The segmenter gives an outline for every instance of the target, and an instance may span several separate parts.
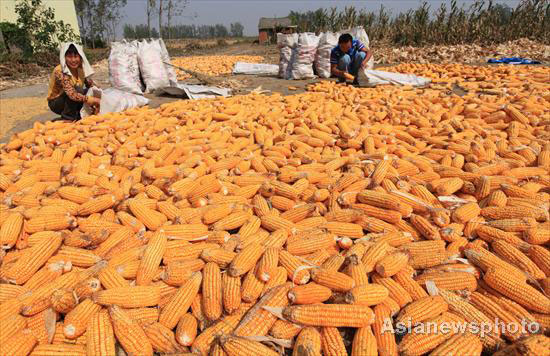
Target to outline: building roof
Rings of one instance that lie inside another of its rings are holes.
[[[261,29],[270,29],[276,27],[293,27],[290,18],[286,17],[276,18],[270,18],[262,17],[259,21],[258,28]]]

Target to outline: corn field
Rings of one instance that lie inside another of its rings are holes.
[[[289,16],[300,32],[312,32],[335,31],[361,25],[365,28],[371,40],[399,45],[457,44],[462,43],[472,43],[489,44],[524,38],[550,43],[550,0],[521,0],[515,9],[506,5],[498,4],[491,0],[478,0],[468,7],[458,6],[457,1],[452,0],[448,6],[445,2],[435,10],[425,1],[416,9],[392,16],[391,12],[382,5],[378,12],[372,12],[350,6],[340,11],[334,7],[301,13],[292,11]]]

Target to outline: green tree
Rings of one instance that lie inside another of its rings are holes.
[[[20,0],[15,6],[15,11],[18,16],[17,21],[17,25],[24,35],[29,39],[31,48],[33,53],[52,51],[56,51],[60,43],[70,41],[78,41],[78,37],[75,33],[70,25],[60,20],[55,21],[55,13],[53,9],[44,5],[41,0]]]
[[[230,30],[231,36],[236,37],[242,37],[243,35],[244,26],[239,22],[235,22],[237,23],[231,23],[230,26]]]

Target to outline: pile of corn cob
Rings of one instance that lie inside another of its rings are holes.
[[[176,354],[229,355],[278,355],[282,348],[293,349],[294,355],[479,355],[482,351],[504,355],[548,355],[550,323],[550,219],[550,87],[504,96],[469,94],[461,98],[437,90],[388,87],[361,89],[323,82],[311,86],[308,93],[290,96],[256,94],[211,100],[173,102],[156,109],[143,108],[86,118],[76,123],[36,122],[33,128],[18,134],[0,148],[0,244],[3,250],[0,271],[0,355],[114,355],[120,347],[129,355]],[[428,332],[392,333],[398,322],[456,325],[493,323],[496,319],[514,328],[486,333]],[[524,331],[519,328],[528,322],[538,326]]]
[[[203,56],[177,57],[172,59],[172,64],[179,67],[196,72],[212,76],[217,76],[232,73],[235,63],[237,62],[260,63],[264,61],[264,57],[260,56],[241,55],[235,56],[217,55],[219,56]],[[176,69],[178,80],[182,80],[191,78],[191,75],[181,70]]]
[[[537,66],[517,66],[505,65],[477,66],[454,64],[429,64],[403,63],[395,66],[384,68],[384,70],[401,73],[410,73],[425,77],[432,78],[432,83],[441,84],[446,84],[448,88],[452,88],[452,84],[457,84],[464,89],[468,91],[478,91],[493,92],[496,94],[519,95],[528,93],[534,90],[544,92],[548,87],[548,68]]]

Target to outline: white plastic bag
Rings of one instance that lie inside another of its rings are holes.
[[[325,33],[321,33],[319,37],[319,43],[318,45],[314,63],[317,75],[322,78],[329,78],[331,75],[331,70],[330,57],[332,49],[338,44],[339,33],[327,32]]]
[[[111,49],[108,61],[109,73],[109,80],[112,87],[125,91],[138,94],[143,94],[141,83],[138,60],[138,49],[135,41],[131,43],[123,42],[115,42],[111,43]]]
[[[294,48],[295,55],[291,64],[291,75],[292,79],[310,79],[315,77],[313,70],[313,64],[319,41],[319,37],[313,33],[307,32],[305,33],[300,33],[298,37],[298,43],[295,49]]]
[[[136,107],[140,107],[148,104],[150,100],[140,95],[130,93],[113,88],[100,89],[95,87],[93,87],[88,90],[87,96],[94,96],[100,98],[100,110],[98,114],[104,114],[112,112],[121,112]],[[89,105],[85,104],[81,110],[81,117],[83,118],[93,114],[93,110]]]
[[[279,60],[279,77],[285,79],[289,79],[291,75],[290,70],[290,64],[293,60],[293,48],[297,45],[298,39],[298,34],[295,33],[291,34],[287,34],[277,33],[277,44],[279,48],[280,59]]]
[[[170,85],[170,81],[161,56],[161,49],[158,41],[147,42],[149,41],[144,40],[139,43],[138,50],[138,61],[141,74],[146,86],[146,93],[150,93],[156,90]]]
[[[168,52],[165,45],[164,41],[160,38],[158,40],[161,50],[161,56],[163,63],[164,61],[164,66],[167,72],[168,78],[170,82],[171,85],[176,85],[177,83],[177,76],[175,71],[173,67],[165,63],[171,63],[171,60]]]

